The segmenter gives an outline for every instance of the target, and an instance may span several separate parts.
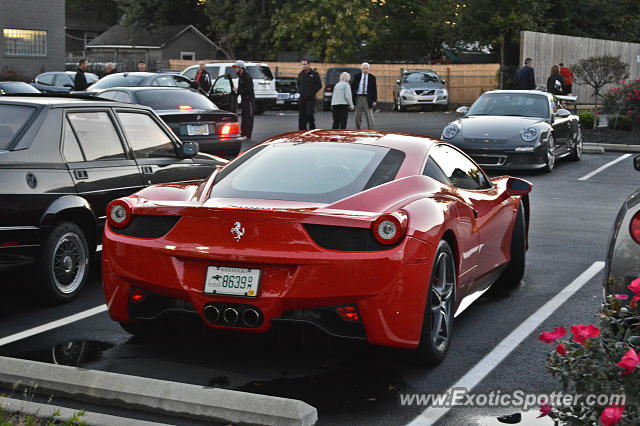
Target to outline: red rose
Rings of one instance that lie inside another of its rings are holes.
[[[628,295],[624,294],[616,294],[614,295],[617,299],[622,300],[626,300],[628,299]]]
[[[640,359],[634,349],[630,349],[625,354],[617,365],[625,370],[621,375],[627,375],[633,373],[638,365],[640,364]]]
[[[628,288],[637,295],[640,295],[640,278],[636,278],[629,284]]]
[[[638,307],[637,302],[640,301],[640,296],[634,296],[629,305],[632,309],[634,309]]]
[[[563,343],[561,343],[556,346],[556,348],[557,352],[561,355],[565,356],[567,352],[567,351]]]
[[[586,325],[581,324],[577,325],[572,325],[570,330],[574,335],[573,340],[583,345],[587,338],[597,337],[600,333],[599,329],[593,325]]]
[[[537,416],[538,418],[543,417],[548,415],[548,414],[551,410],[551,405],[545,403],[540,406],[540,411],[542,413],[538,416]]]
[[[624,410],[624,405],[620,406],[613,405],[604,409],[602,413],[600,418],[603,426],[613,426],[617,424],[621,420],[622,414]]]
[[[557,327],[557,328],[552,331],[553,332],[546,331],[542,332],[539,336],[538,339],[546,343],[550,343],[562,337],[566,334],[566,329],[563,327]]]

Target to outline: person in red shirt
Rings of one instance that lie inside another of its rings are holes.
[[[565,94],[570,95],[572,92],[572,85],[574,77],[573,73],[570,68],[564,66],[563,62],[559,63],[560,69],[560,75],[562,75],[564,79],[565,85]]]

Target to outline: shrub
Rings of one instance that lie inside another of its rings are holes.
[[[614,116],[610,116],[608,120],[608,127],[611,129],[627,130],[628,131],[632,130],[633,125],[632,120],[628,117],[624,115],[616,115]]]
[[[633,127],[640,128],[640,78],[632,81],[622,81],[622,85],[611,89],[605,97],[603,104],[606,102],[605,110],[609,113],[619,113],[629,118]]]
[[[5,66],[0,73],[0,81],[24,81],[24,82],[28,81],[28,78],[10,66]]]
[[[640,359],[637,352],[640,347],[640,311],[637,306],[640,299],[640,279],[636,279],[628,286],[636,295],[627,304],[628,295],[611,295],[601,307],[599,317],[599,328],[592,325],[575,325],[571,327],[572,339],[559,343],[547,356],[546,368],[555,378],[559,379],[565,392],[582,394],[609,395],[624,395],[625,399],[623,405],[618,406],[588,405],[575,405],[564,407],[551,407],[548,415],[562,424],[574,425],[597,424],[613,424],[640,425]],[[546,343],[550,343],[562,337],[566,332],[563,326],[553,331],[540,333],[539,339]]]
[[[595,117],[596,123],[596,125],[598,125],[600,120],[599,121],[599,117],[595,116],[594,115],[594,113],[590,111],[586,111],[579,114],[578,115],[580,122],[581,123],[583,128],[585,128],[589,129],[593,128],[594,118]]]

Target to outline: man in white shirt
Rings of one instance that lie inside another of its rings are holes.
[[[374,130],[373,109],[377,102],[377,90],[376,79],[374,75],[370,73],[370,64],[365,62],[361,66],[361,72],[355,76],[351,84],[352,91],[355,102],[355,123],[357,129],[361,129],[362,117],[364,116],[369,130]]]

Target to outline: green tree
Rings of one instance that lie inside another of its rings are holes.
[[[120,9],[124,16],[124,24],[130,26],[138,27],[142,29],[149,26],[155,26],[185,24],[189,24],[193,25],[201,31],[205,31],[209,24],[209,20],[204,12],[204,0],[120,0]]]
[[[100,21],[110,25],[116,25],[121,13],[116,0],[66,0],[65,3],[66,12],[67,16],[77,16],[90,18],[97,17]]]

